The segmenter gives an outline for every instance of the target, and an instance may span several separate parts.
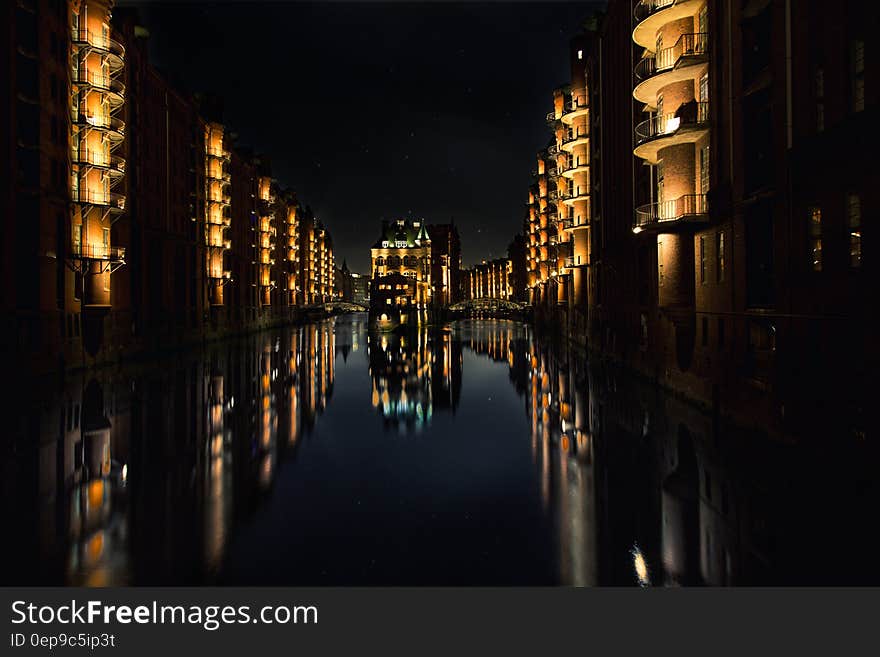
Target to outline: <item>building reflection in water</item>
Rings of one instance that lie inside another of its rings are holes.
[[[274,490],[275,480],[287,461],[305,457],[317,424],[332,402],[338,357],[350,382],[363,375],[363,357],[369,370],[370,403],[381,419],[371,431],[426,432],[439,413],[465,435],[469,430],[457,410],[479,406],[477,379],[504,366],[515,395],[506,403],[523,408],[523,433],[501,444],[525,450],[517,486],[530,486],[541,525],[531,526],[553,563],[521,566],[542,573],[540,581],[579,585],[697,585],[824,583],[866,583],[864,572],[847,555],[852,545],[868,545],[877,537],[869,519],[878,499],[873,446],[837,444],[834,452],[783,444],[734,428],[610,364],[590,361],[579,350],[536,337],[526,325],[500,321],[464,321],[442,331],[420,330],[407,334],[371,333],[357,315],[216,344],[157,366],[132,365],[69,381],[63,386],[33,386],[42,394],[13,397],[13,416],[21,418],[3,452],[2,493],[10,556],[2,561],[4,583],[102,585],[127,584],[190,584],[221,581],[234,539]],[[461,477],[459,472],[439,469],[435,476]],[[402,449],[383,440],[381,449]],[[343,404],[333,413],[353,412]]]
[[[435,409],[455,413],[460,399],[462,375],[462,356],[460,342],[453,340],[449,330],[429,333],[425,326],[406,333],[370,332],[367,348],[372,386],[371,403],[381,414],[386,429],[396,427],[400,433],[417,432],[430,423]]]

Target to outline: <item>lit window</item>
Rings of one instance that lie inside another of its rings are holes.
[[[583,50],[578,50],[577,52],[577,56],[578,60],[582,60],[583,58]]]
[[[716,270],[717,282],[723,282],[725,278],[725,251],[724,232],[721,231],[716,234]]]
[[[809,226],[811,257],[812,267],[813,271],[822,271],[822,216],[821,209],[817,207],[810,208]]]
[[[706,259],[705,236],[699,236],[699,271],[701,284],[706,284]]]
[[[861,267],[862,263],[861,238],[861,197],[857,194],[847,194],[847,212],[849,232],[850,258],[850,263],[851,267],[856,268]]]
[[[854,113],[864,110],[865,100],[865,80],[864,45],[864,41],[860,39],[852,40],[851,47],[851,73],[852,105]]]
[[[663,252],[663,242],[658,240],[657,245],[658,269],[658,280],[660,285],[662,286],[664,282],[664,275]]]

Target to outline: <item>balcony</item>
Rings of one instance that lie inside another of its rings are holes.
[[[590,191],[588,186],[581,186],[574,189],[562,192],[561,197],[564,204],[568,205],[572,205],[577,202],[585,201],[589,201]]]
[[[73,149],[71,153],[71,158],[73,163],[90,167],[94,167],[105,170],[113,177],[120,177],[124,174],[125,166],[125,159],[114,155],[107,155],[103,152],[86,149]]]
[[[125,133],[125,123],[120,119],[114,116],[107,114],[92,114],[81,112],[75,117],[74,122],[78,125],[91,129],[97,129],[107,133],[108,139],[115,142],[122,141]]]
[[[230,152],[224,149],[210,146],[206,146],[206,154],[210,157],[221,159],[230,159]]]
[[[72,198],[73,202],[85,205],[90,205],[106,207],[115,212],[122,212],[125,208],[125,195],[101,190],[76,189],[72,191]]]
[[[125,248],[101,244],[85,244],[80,243],[72,245],[69,254],[70,258],[78,260],[99,260],[124,263],[125,253]]]
[[[658,232],[687,224],[695,224],[702,223],[708,220],[708,208],[706,194],[692,194],[682,196],[674,200],[648,204],[638,207],[635,212],[635,223],[632,231],[637,234],[642,232],[651,230]]]
[[[583,125],[584,131],[577,133],[570,133],[563,137],[562,144],[562,151],[571,152],[576,146],[583,145],[587,145],[589,142],[589,131]]]
[[[578,267],[583,267],[588,265],[587,258],[584,256],[579,256],[571,255],[565,257],[565,268],[572,269]]]
[[[557,120],[555,111],[552,111],[546,114],[546,121],[551,127],[555,126]]]
[[[588,217],[570,217],[563,220],[563,226],[564,230],[571,230],[588,227],[590,224]]]
[[[72,29],[71,34],[72,44],[80,48],[87,47],[102,54],[108,55],[108,61],[113,68],[117,69],[122,67],[125,54],[125,48],[117,41],[96,32],[90,31],[86,29]]]
[[[709,127],[709,102],[692,102],[683,104],[676,113],[653,117],[638,124],[635,129],[636,145],[634,149],[634,155],[651,163],[657,163],[659,151],[670,146],[687,143],[693,143],[705,135]]]
[[[696,15],[704,0],[640,0],[636,5],[633,11],[634,24],[633,40],[644,48],[651,50],[655,47],[657,31],[665,24],[687,17]]]
[[[635,76],[640,82],[632,93],[635,99],[649,106],[653,106],[660,90],[667,85],[689,79],[698,80],[703,66],[708,58],[708,35],[704,33],[688,33],[681,36],[672,47],[666,48],[643,58],[635,67]]]
[[[576,174],[581,174],[585,173],[589,175],[590,167],[589,163],[576,163],[568,166],[564,169],[561,175],[566,178],[573,179]]]
[[[566,103],[563,109],[563,113],[561,119],[564,124],[571,125],[575,119],[584,116],[588,117],[589,111],[589,105],[586,99],[581,102],[576,102]]]
[[[74,70],[72,77],[73,84],[81,86],[87,86],[106,93],[108,99],[112,105],[118,105],[123,103],[125,91],[125,84],[119,79],[98,71],[90,71],[85,66],[81,66]]]

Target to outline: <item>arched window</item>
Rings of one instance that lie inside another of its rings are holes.
[[[376,261],[376,266],[377,266],[381,267],[385,265],[385,261],[383,257],[378,257]]]

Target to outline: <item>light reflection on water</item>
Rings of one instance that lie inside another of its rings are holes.
[[[853,454],[845,480],[814,486],[818,459],[808,449],[783,446],[731,428],[646,383],[588,359],[577,349],[535,337],[526,325],[501,321],[471,321],[403,335],[368,333],[363,315],[355,315],[213,345],[163,362],[96,371],[20,399],[18,430],[8,441],[2,463],[8,556],[3,583],[132,584],[506,584],[643,585],[865,582],[865,576],[844,557],[850,545],[874,540],[872,525],[856,520],[877,501],[877,481],[864,454]]]

